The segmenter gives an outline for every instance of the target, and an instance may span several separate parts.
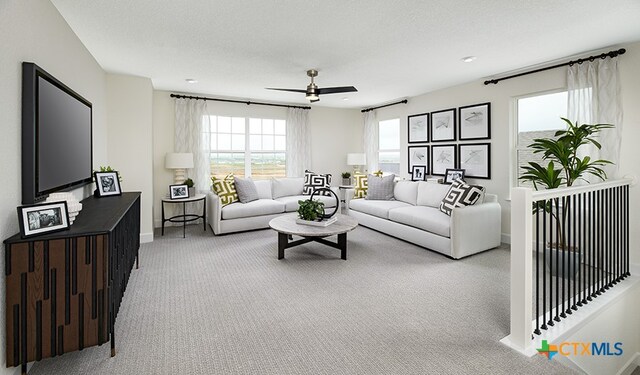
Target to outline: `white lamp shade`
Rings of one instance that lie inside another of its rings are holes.
[[[170,169],[189,169],[194,167],[193,154],[191,153],[167,153],[165,157],[165,168]]]
[[[366,163],[366,155],[363,153],[348,153],[347,156],[347,165],[356,166],[361,165],[365,165]]]

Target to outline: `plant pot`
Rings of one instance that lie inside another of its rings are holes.
[[[549,269],[552,276],[564,278],[574,278],[581,263],[581,253],[577,251],[558,250],[555,248],[546,247],[547,255],[546,260],[547,268]],[[551,266],[551,258],[553,262]]]
[[[195,187],[189,187],[188,190],[189,193],[189,197],[194,197],[196,193],[195,192]]]
[[[343,178],[342,180],[342,184],[346,186],[350,186],[351,184],[351,178]]]

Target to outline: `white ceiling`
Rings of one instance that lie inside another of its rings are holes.
[[[379,104],[601,48],[640,40],[640,1],[636,0],[394,0],[319,0],[315,1],[287,0],[260,1],[178,0],[51,0],[87,48],[106,71],[149,77],[156,89],[286,103],[307,103],[303,94],[268,91],[265,87],[304,89],[309,82],[305,70],[313,68],[320,70],[316,82],[319,87],[354,85],[358,93],[326,95],[313,105],[357,108]],[[471,55],[479,57],[474,63],[463,63],[460,58]],[[198,84],[185,83],[186,78],[197,78]]]

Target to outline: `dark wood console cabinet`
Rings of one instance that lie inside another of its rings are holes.
[[[70,230],[24,239],[18,234],[4,241],[5,245],[6,323],[6,362],[8,367],[21,365],[24,374],[28,363],[111,341],[111,356],[115,355],[114,325],[133,264],[137,265],[140,233],[140,193],[134,192],[119,196],[98,198],[90,197],[82,201],[83,209],[77,217]]]

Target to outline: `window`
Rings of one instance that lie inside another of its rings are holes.
[[[522,173],[521,166],[526,166],[530,162],[536,162],[542,165],[548,164],[543,161],[541,154],[534,154],[532,150],[527,147],[536,138],[552,138],[557,130],[566,129],[566,124],[559,117],[567,117],[567,91],[564,91],[519,98],[516,103],[517,117],[514,161],[512,165],[514,179],[513,186],[531,186],[530,183],[518,180]]]
[[[400,174],[400,119],[392,119],[379,122],[379,146],[378,144],[379,169],[386,173]]]
[[[286,173],[286,120],[217,116],[209,116],[210,121],[209,129],[205,129],[205,137],[209,138],[211,175],[225,175],[232,172],[235,176],[246,176],[255,179],[263,179],[273,177],[283,177]]]

